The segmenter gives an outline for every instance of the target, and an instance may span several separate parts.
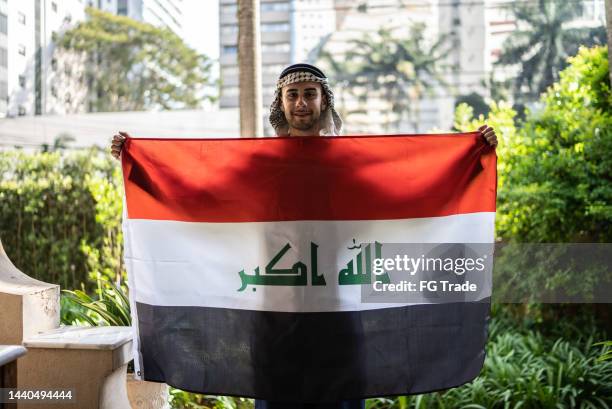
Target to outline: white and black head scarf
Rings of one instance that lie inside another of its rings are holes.
[[[321,126],[320,136],[332,136],[340,134],[342,126],[342,121],[334,107],[334,97],[328,83],[327,78],[320,69],[308,64],[294,64],[284,69],[277,82],[274,100],[270,108],[269,120],[272,126],[275,130],[277,136],[287,135],[289,130],[289,126],[284,113],[281,109],[282,103],[282,88],[287,85],[299,82],[313,82],[320,83],[324,94],[327,100],[327,104],[326,109],[321,112],[320,122]]]

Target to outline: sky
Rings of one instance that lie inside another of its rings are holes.
[[[185,14],[184,27],[185,39],[190,46],[200,52],[216,60],[219,56],[219,0],[183,0]]]

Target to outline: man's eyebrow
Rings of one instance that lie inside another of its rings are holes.
[[[296,88],[289,88],[291,89],[287,89],[286,92],[297,91],[299,90]],[[304,90],[306,91],[315,91],[318,89],[313,87],[314,88],[308,88]]]

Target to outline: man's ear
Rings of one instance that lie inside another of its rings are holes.
[[[327,106],[327,98],[325,94],[324,94],[322,98],[321,108],[321,112],[322,111],[326,110]]]

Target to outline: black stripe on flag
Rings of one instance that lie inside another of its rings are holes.
[[[484,362],[490,299],[481,302],[436,304],[424,304],[362,311],[309,313],[272,312],[218,308],[159,306],[137,303],[143,376],[145,380],[162,382],[187,391],[217,395],[241,396],[278,401],[313,403],[372,397],[423,393],[457,386],[476,378]]]

